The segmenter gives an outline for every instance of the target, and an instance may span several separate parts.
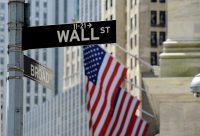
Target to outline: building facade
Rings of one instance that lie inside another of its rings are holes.
[[[47,101],[46,103],[42,104],[35,109],[28,112],[24,115],[24,136],[77,136],[88,136],[89,134],[88,121],[89,121],[87,112],[86,111],[85,98],[83,94],[83,90],[81,89],[81,85],[77,85],[68,90],[64,92],[59,94],[53,98]]]
[[[7,86],[6,82],[7,72],[7,63],[8,59],[7,52],[8,38],[7,19],[8,11],[7,0],[0,0],[0,107],[1,105],[0,112],[0,136],[4,136],[5,134],[5,129],[4,124],[5,126],[6,112],[6,101],[5,101],[7,96],[6,93]]]

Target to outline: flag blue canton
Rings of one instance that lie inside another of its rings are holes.
[[[101,48],[97,45],[88,45],[90,46],[85,46],[83,47],[84,61],[85,70],[85,74],[88,78],[88,80],[94,83],[95,84],[96,84],[99,71],[104,58],[106,54],[106,52]]]

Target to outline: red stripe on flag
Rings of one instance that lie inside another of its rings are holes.
[[[111,99],[111,103],[113,106],[115,99],[116,95],[120,86],[120,85],[124,79],[126,75],[127,69],[128,68],[124,68],[120,79],[119,80],[115,88],[115,90],[113,94],[114,94]]]
[[[149,124],[147,124],[146,123],[145,128],[143,132],[142,136],[146,136],[147,131],[149,126]]]
[[[129,123],[129,126],[127,130],[125,135],[130,135],[134,127],[135,121],[136,123],[137,116],[134,114],[133,114]]]
[[[136,136],[138,136],[139,132],[140,131],[143,120],[141,118],[139,124],[140,125],[138,125],[136,133]]]
[[[129,111],[132,100],[131,97],[128,102],[128,105],[126,106],[126,110],[122,120],[122,122],[117,134],[119,136],[121,134],[125,121],[128,114],[128,110]]]
[[[126,97],[126,93],[124,93],[122,99],[120,103],[119,110],[117,111],[117,115],[110,132],[109,134],[110,135],[108,136],[113,135],[114,130],[116,126],[117,125],[113,125],[116,124],[117,124],[118,120],[119,120],[120,112],[121,111]]]
[[[99,124],[100,120],[102,117],[104,111],[107,105],[108,98],[107,100],[110,89],[112,83],[117,72],[119,68],[119,64],[116,64],[115,68],[109,80],[107,87],[106,88],[105,95],[106,96],[102,95],[105,99],[100,111],[97,117],[97,119],[94,124],[93,130],[95,131],[98,124]],[[110,105],[109,105],[110,107],[112,106]]]

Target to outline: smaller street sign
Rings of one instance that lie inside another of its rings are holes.
[[[35,60],[24,55],[24,76],[33,80],[45,86],[50,89],[53,89],[53,74],[52,70],[41,64],[40,64]]]
[[[90,22],[80,23],[69,24],[55,25],[45,26],[29,27],[25,27],[23,28],[22,41],[22,49],[25,50],[29,49],[48,48],[56,47],[75,46],[80,45],[97,44],[112,43],[116,43],[116,20],[111,20],[113,21]]]

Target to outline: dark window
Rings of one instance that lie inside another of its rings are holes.
[[[26,99],[27,104],[30,104],[30,98],[29,95]]]
[[[2,80],[0,82],[2,88],[3,86],[4,81]]]
[[[38,8],[39,4],[39,1],[36,1],[36,5]]]
[[[4,25],[0,24],[0,30],[2,33],[5,29]]]
[[[155,52],[151,52],[151,58],[150,62],[151,60],[151,65],[157,65],[158,64],[157,59],[157,53]]]
[[[3,43],[4,41],[4,36],[0,36],[0,43]]]
[[[107,11],[108,7],[108,0],[105,0],[105,8]]]
[[[157,47],[157,33],[155,32],[151,32],[151,47]]]
[[[47,2],[44,2],[44,7],[47,7]]]
[[[137,35],[135,35],[134,38],[134,43],[136,47],[137,45]]]
[[[132,91],[133,87],[133,79],[131,79],[131,84],[130,82],[131,89]]]
[[[31,80],[27,79],[27,93],[31,92],[30,91],[30,81]]]
[[[35,104],[38,104],[38,98],[39,97],[35,96],[34,101]]]
[[[35,83],[35,93],[38,93],[38,83]]]
[[[0,58],[0,64],[4,64],[4,58]]]
[[[111,8],[113,4],[113,2],[114,1],[110,0],[110,4]]]
[[[151,11],[151,26],[156,26],[157,22],[157,15],[156,11]]]
[[[4,3],[0,3],[0,9],[3,9],[1,10],[5,9],[5,4]]]
[[[131,38],[130,41],[130,48],[133,49],[133,38]]]
[[[42,101],[45,102],[46,101],[46,97],[43,97]]]
[[[165,3],[165,0],[160,0],[160,3]]]
[[[157,0],[151,0],[151,2],[157,2]]]
[[[133,6],[133,2],[132,1],[134,0],[130,0],[130,7],[132,10]]]
[[[4,21],[5,19],[5,18],[4,14],[0,14],[0,21]]]
[[[26,110],[27,112],[30,111],[30,107],[26,107]]]
[[[160,26],[164,27],[166,23],[166,16],[165,11],[160,11]]]
[[[134,25],[136,29],[137,26],[137,15],[134,15]]]
[[[130,28],[132,31],[133,27],[133,18],[131,18],[130,21]]]
[[[43,87],[43,94],[46,94],[46,89],[47,88]]]
[[[135,6],[137,4],[137,0],[135,0]]]
[[[39,17],[39,12],[36,12],[36,17]]]
[[[135,68],[137,65],[137,60],[138,59],[134,58],[135,62]]]
[[[131,57],[130,62],[130,66],[132,70],[133,68],[133,59]]]
[[[159,43],[161,46],[166,39],[166,33],[164,32],[160,32]]]
[[[111,20],[113,20],[113,16],[111,14],[110,19]]]
[[[47,51],[48,50],[44,49],[43,56],[43,61],[46,61],[47,59]]]
[[[35,59],[38,60],[39,58],[39,51],[37,49],[35,52]]]
[[[135,85],[137,86],[137,78],[138,77],[134,76]]]

